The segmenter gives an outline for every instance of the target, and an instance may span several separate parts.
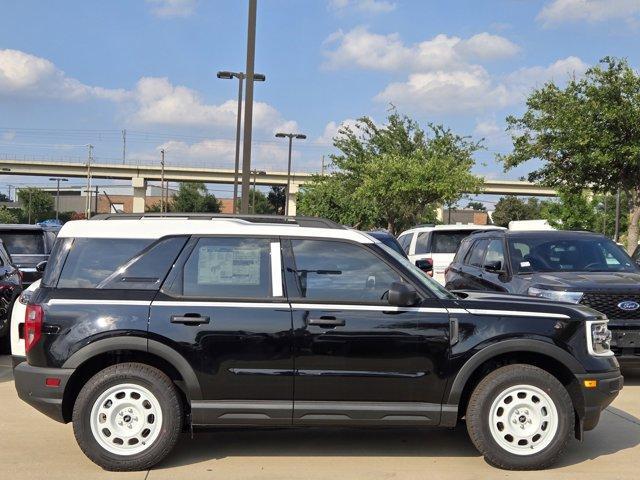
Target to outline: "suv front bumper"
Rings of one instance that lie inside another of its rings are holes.
[[[596,374],[584,374],[576,375],[583,393],[584,405],[582,419],[582,431],[592,430],[598,424],[601,412],[615,399],[623,387],[623,378],[619,371]],[[598,385],[594,388],[587,388],[583,385],[585,380],[596,380]]]
[[[27,362],[22,362],[15,367],[13,371],[16,389],[19,397],[24,401],[42,413],[57,421],[66,423],[63,413],[63,400],[65,388],[75,369],[46,368],[30,366]],[[47,379],[58,379],[60,383],[56,386],[49,386],[45,383]]]

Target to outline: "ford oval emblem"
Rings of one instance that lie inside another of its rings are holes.
[[[627,300],[628,301],[623,301],[617,304],[618,308],[625,311],[634,311],[640,308],[640,303],[639,303],[635,301]]]

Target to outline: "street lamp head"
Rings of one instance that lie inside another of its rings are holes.
[[[254,73],[253,79],[256,81],[262,82],[266,81],[266,76],[263,74]]]
[[[306,135],[302,134],[296,134],[295,137],[297,139],[305,139],[307,138]]]
[[[224,79],[231,79],[234,77],[234,73],[229,71],[221,71],[217,72],[217,78]]]
[[[288,135],[284,133],[277,133],[276,132],[275,137],[280,138],[286,138]]]
[[[65,182],[63,181],[68,181],[68,179],[66,178],[49,178],[50,181],[60,181]]]

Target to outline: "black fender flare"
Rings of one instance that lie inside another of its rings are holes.
[[[75,369],[87,361],[101,354],[119,350],[130,350],[150,353],[161,358],[173,366],[183,378],[186,390],[190,400],[202,400],[202,393],[199,381],[193,369],[186,359],[176,351],[170,347],[160,342],[142,337],[128,336],[124,337],[115,337],[95,341],[77,351],[66,360],[61,368]]]
[[[552,344],[543,341],[532,339],[507,339],[486,347],[474,354],[462,367],[457,374],[449,390],[447,401],[445,403],[449,405],[458,405],[460,401],[465,385],[475,370],[483,363],[492,358],[502,354],[516,352],[541,354],[552,358],[560,362],[568,368],[573,374],[582,374],[586,373],[582,365],[570,354],[564,350]]]

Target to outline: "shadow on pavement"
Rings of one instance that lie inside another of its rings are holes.
[[[624,382],[625,386],[640,386],[640,367],[625,367],[624,364],[621,368],[624,378]]]

